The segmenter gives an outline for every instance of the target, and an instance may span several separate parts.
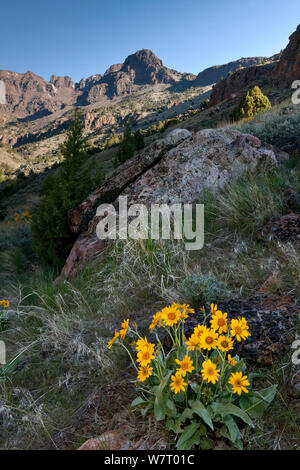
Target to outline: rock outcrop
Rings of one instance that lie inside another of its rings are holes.
[[[91,194],[81,205],[69,213],[69,224],[73,233],[77,233],[79,237],[70,253],[62,272],[63,277],[76,273],[77,269],[88,260],[93,258],[97,252],[102,250],[106,242],[99,240],[96,235],[96,228],[99,218],[95,215],[97,207],[103,203],[114,203],[117,209],[117,199],[119,195],[128,196],[128,203],[169,203],[178,202],[189,203],[195,201],[205,189],[217,190],[223,187],[226,182],[236,179],[246,171],[258,167],[259,165],[273,167],[281,160],[287,157],[285,153],[275,150],[270,145],[267,149],[258,138],[232,129],[208,129],[202,130],[193,135],[185,129],[175,129],[168,134],[166,138],[156,141],[144,149],[140,153],[117,169],[110,178],[106,180],[102,186]]]
[[[270,58],[264,57],[254,57],[242,58],[238,60],[232,61],[226,64],[213,66],[206,69],[199,73],[196,78],[195,83],[198,86],[206,86],[218,82],[222,79],[226,78],[229,72],[234,73],[239,67],[247,68],[252,66],[261,64],[268,61],[273,61],[278,59],[279,55]]]
[[[76,102],[78,93],[74,88],[73,83],[69,77],[58,77],[52,76],[52,82],[48,82],[31,72],[27,72],[22,74],[4,70],[0,72],[0,79],[5,83],[6,97],[6,104],[0,105],[0,113],[7,121],[11,118],[38,118],[54,112],[60,109],[67,104],[72,104]]]
[[[300,24],[297,29],[290,37],[289,43],[285,49],[280,55],[276,55],[269,59],[269,63],[265,65],[256,65],[243,69],[239,70],[217,83],[213,90],[210,101],[210,107],[228,99],[232,99],[245,92],[245,90],[256,85],[262,87],[266,86],[278,89],[290,88],[294,80],[299,80],[300,74]]]
[[[299,24],[296,31],[290,36],[288,45],[282,53],[280,61],[273,71],[271,77],[275,85],[281,88],[290,88],[294,80],[300,80],[300,24]]]
[[[225,100],[241,97],[249,87],[257,86],[262,87],[264,83],[270,80],[270,73],[275,64],[265,64],[267,65],[253,66],[247,68],[238,70],[231,75],[226,77],[214,86],[210,99],[209,105],[213,106]]]

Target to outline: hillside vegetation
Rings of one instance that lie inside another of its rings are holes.
[[[129,406],[135,396],[134,387],[135,373],[126,354],[118,348],[108,351],[107,344],[125,317],[138,322],[144,333],[154,313],[172,302],[199,304],[236,299],[248,299],[256,295],[264,282],[273,274],[276,279],[269,288],[272,294],[299,298],[300,274],[299,242],[269,240],[262,243],[256,237],[257,231],[272,218],[286,214],[291,209],[286,192],[300,193],[299,128],[299,109],[287,102],[256,115],[250,122],[220,123],[206,111],[176,126],[195,128],[204,127],[208,119],[215,119],[215,125],[232,125],[290,153],[290,161],[271,171],[248,173],[216,194],[209,191],[202,196],[195,194],[195,202],[205,203],[205,247],[197,252],[186,252],[182,241],[118,241],[101,254],[94,264],[86,266],[76,278],[53,284],[59,271],[41,266],[32,250],[30,225],[28,221],[20,225],[19,220],[1,222],[0,260],[1,295],[12,302],[8,311],[9,323],[0,336],[7,343],[10,362],[0,378],[1,426],[0,448],[64,449],[76,448],[86,440],[111,429],[126,426],[132,440],[143,438],[149,448],[174,448],[175,436],[159,423],[149,423]],[[279,384],[275,400],[255,429],[244,428],[242,435],[246,449],[295,449],[299,444],[299,423],[297,419],[297,403],[290,390],[292,368],[289,355],[282,355],[270,367],[250,361],[250,370],[255,373],[255,386]],[[294,338],[300,327],[295,324],[289,333]],[[211,448],[219,448],[219,440],[210,442]],[[223,445],[228,446],[228,441],[222,438]],[[195,284],[198,297],[193,295]]]

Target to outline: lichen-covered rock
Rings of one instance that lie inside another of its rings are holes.
[[[265,148],[259,138],[231,129],[204,129],[195,134],[192,139],[187,139],[164,154],[160,161],[126,188],[122,195],[128,195],[128,202],[159,203],[168,203],[179,202],[190,203],[199,198],[205,189],[217,190],[223,187],[225,183],[235,180],[248,170],[253,170],[261,164],[267,167],[272,167],[277,165],[276,151]]]

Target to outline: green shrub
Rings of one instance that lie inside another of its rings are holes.
[[[221,298],[223,290],[223,286],[214,276],[206,275],[201,276],[197,274],[192,274],[180,283],[179,287],[179,291],[187,302],[192,304],[194,308],[198,308],[208,303],[216,301],[216,302]]]
[[[250,123],[242,123],[239,129],[243,132],[252,134],[260,138],[264,142],[274,145],[283,150],[288,152],[300,149],[300,110],[294,105],[287,106],[283,106],[257,116]]]
[[[255,86],[250,90],[248,90],[246,94],[241,101],[239,106],[233,111],[232,115],[232,119],[237,120],[246,118],[251,119],[255,115],[262,111],[267,110],[271,108],[271,104],[267,96],[264,95],[259,87]]]

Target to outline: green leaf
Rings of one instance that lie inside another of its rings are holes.
[[[183,422],[187,419],[192,419],[193,414],[193,410],[192,412],[191,408],[184,408],[186,409],[182,412],[180,420],[181,419],[182,423]]]
[[[172,373],[172,371],[169,371],[167,375],[164,377],[159,386],[153,388],[155,395],[154,409],[154,413],[156,420],[160,421],[164,419],[167,412],[166,408],[166,404],[167,396],[163,397],[163,391],[167,384]]]
[[[213,423],[210,415],[208,411],[202,403],[198,400],[192,401],[194,400],[189,400],[189,404],[194,413],[195,413],[202,418],[205,423],[213,430],[214,430]]]
[[[275,384],[259,392],[255,392],[257,395],[263,399],[269,404],[272,402],[275,397],[278,385],[276,384]]]
[[[227,403],[214,402],[211,406],[215,414],[220,414],[223,418],[228,415],[233,415],[238,417],[244,421],[246,423],[252,427],[254,426],[251,419],[244,410],[243,410],[237,406],[232,404],[233,403]]]
[[[169,399],[167,399],[166,403],[167,415],[170,417],[176,417],[177,413],[177,409],[173,401]]]
[[[239,450],[243,450],[243,443],[241,439],[240,439],[238,440],[237,440],[235,444],[236,444],[236,445]]]
[[[1,368],[0,369],[0,379],[4,378],[8,375],[12,373],[16,368],[19,361],[19,356],[17,356],[17,357],[13,359],[6,364]]]
[[[232,417],[228,415],[223,418],[223,420],[229,432],[229,434],[231,441],[235,443],[241,436],[239,429],[235,421]]]
[[[154,405],[154,415],[156,420],[159,421],[163,420],[165,418],[166,412],[161,400],[158,400],[156,397]]]
[[[183,430],[181,427],[181,423],[180,419],[167,419],[166,424],[166,429],[170,431],[172,431],[176,434],[180,434]]]
[[[277,385],[273,385],[259,392],[251,392],[246,396],[242,396],[240,400],[240,405],[243,410],[248,413],[254,419],[260,418],[264,412],[270,404],[274,398],[276,394]]]
[[[195,445],[199,445],[200,443],[200,435],[199,431],[196,431],[192,437],[186,441],[184,443],[180,449],[178,450],[189,450]]]
[[[195,393],[197,394],[200,388],[200,385],[196,383],[191,383],[190,386]]]
[[[134,407],[142,403],[145,403],[145,400],[143,398],[139,397],[138,397],[136,398],[132,401],[132,402],[130,406],[133,407]]]
[[[198,423],[191,423],[191,424],[185,427],[183,432],[180,437],[177,443],[177,449],[180,450],[190,450],[183,446],[188,441],[189,441],[196,432],[198,429]]]
[[[181,392],[177,394],[175,394],[173,398],[175,402],[180,403],[184,402],[185,400],[185,392]]]
[[[155,391],[156,397],[160,398],[164,389],[166,386],[169,380],[172,373],[172,371],[168,371],[168,373],[163,379],[158,387],[157,387]]]
[[[211,445],[210,441],[206,438],[202,439],[201,438],[200,445],[201,449],[203,450],[207,450],[211,449]]]

